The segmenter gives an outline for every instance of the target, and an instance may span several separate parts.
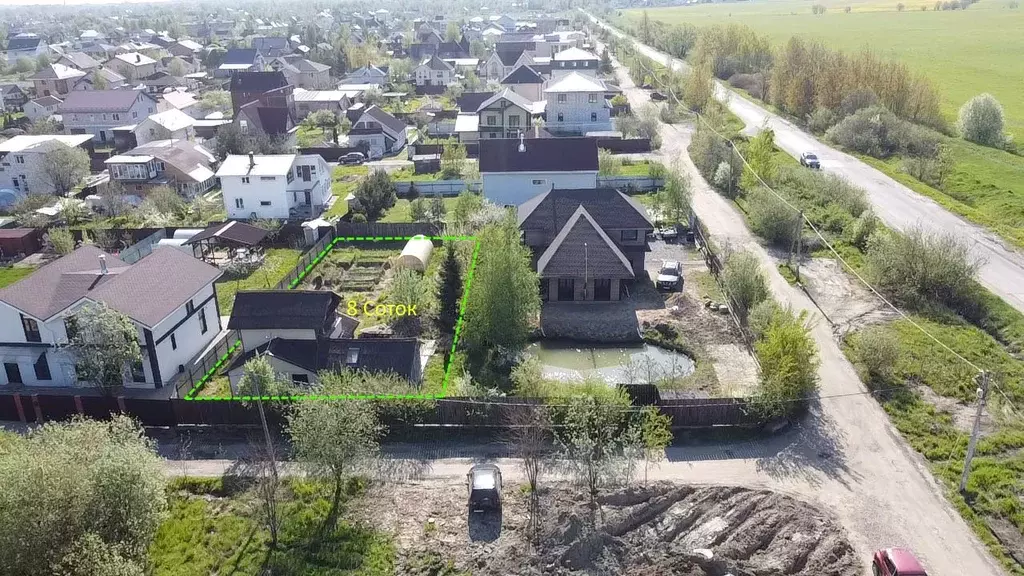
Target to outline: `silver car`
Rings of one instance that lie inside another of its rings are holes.
[[[670,290],[681,290],[683,286],[683,277],[680,262],[674,261],[664,261],[656,280],[657,289]]]

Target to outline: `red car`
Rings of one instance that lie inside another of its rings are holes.
[[[927,576],[926,572],[918,560],[909,550],[898,548],[889,548],[875,552],[872,564],[873,576]]]

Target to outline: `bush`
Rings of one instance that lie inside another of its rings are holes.
[[[862,251],[866,249],[869,240],[871,236],[877,228],[878,222],[878,217],[871,211],[869,210],[862,213],[846,230],[846,238],[849,243]]]
[[[756,234],[774,245],[788,248],[795,238],[797,214],[771,193],[759,188],[747,194],[747,212],[750,222],[750,228]]]
[[[668,175],[668,171],[666,167],[661,162],[655,161],[651,161],[648,165],[648,177],[655,179],[664,179]]]
[[[49,237],[51,245],[57,254],[64,255],[71,253],[75,247],[75,243],[74,238],[70,230],[66,227],[54,228],[49,231]]]
[[[978,311],[974,279],[979,263],[970,253],[968,244],[959,237],[952,234],[935,234],[926,232],[920,228],[914,228],[905,233],[889,231],[872,235],[868,242],[866,261],[870,277],[874,284],[898,301],[911,304],[933,303],[943,305],[966,317],[974,317]]]
[[[768,326],[754,344],[755,352],[760,364],[760,390],[755,403],[762,415],[769,418],[794,416],[806,406],[806,398],[810,397],[817,388],[817,350],[804,323],[804,314],[797,316],[789,309],[780,309],[772,318]]]
[[[751,309],[747,320],[748,326],[755,340],[760,339],[768,329],[777,314],[782,313],[782,308],[776,301],[770,298],[766,298]]]
[[[713,181],[719,165],[723,162],[732,165],[735,157],[729,144],[709,129],[699,124],[697,129],[691,140],[688,150],[691,159],[700,173],[708,181]],[[733,167],[733,176],[737,178],[742,172],[742,165]]]
[[[862,109],[847,117],[827,131],[825,135],[827,140],[851,150],[878,158],[887,158],[895,154],[905,154],[913,156],[936,156],[938,149],[939,139],[935,133],[925,128],[900,119],[886,109],[879,107]]]
[[[733,87],[745,90],[751,94],[757,97],[764,93],[764,80],[763,75],[759,73],[753,74],[741,74],[733,74],[728,79],[728,83]]]
[[[966,140],[990,147],[1002,147],[1005,141],[1004,132],[1004,115],[1002,105],[990,94],[985,93],[974,97],[962,106],[959,111],[958,126],[962,137]]]
[[[768,298],[768,281],[762,273],[756,256],[747,252],[737,252],[727,257],[722,275],[722,279],[725,290],[732,299],[738,315],[741,319],[746,319],[750,310]]]
[[[839,120],[834,112],[827,108],[822,108],[818,107],[808,117],[807,121],[808,127],[813,133],[820,134],[824,134],[830,128],[836,124]]]
[[[622,161],[614,156],[608,149],[599,149],[598,159],[599,161],[599,175],[604,176],[614,176],[621,173]]]
[[[351,219],[351,223],[367,223],[367,218],[365,214],[356,212],[352,215]]]
[[[864,330],[857,335],[856,342],[857,357],[868,373],[873,381],[883,381],[891,376],[900,354],[900,347],[899,340],[892,331],[882,327],[876,326]]]
[[[724,193],[730,199],[735,198],[738,194],[739,190],[737,174],[733,170],[731,165],[727,162],[722,161],[718,166],[714,173],[712,182],[716,189]]]

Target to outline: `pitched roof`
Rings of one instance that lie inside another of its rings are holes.
[[[393,373],[408,379],[412,377],[410,371],[419,361],[419,341],[414,338],[365,338],[361,339],[333,339],[329,341],[327,360],[324,368],[338,370],[346,368],[363,370],[376,373]],[[358,349],[355,365],[346,364],[348,350]]]
[[[531,114],[533,103],[516,93],[510,88],[504,88],[493,96],[482,102],[477,109],[478,112],[503,99],[507,100]]]
[[[480,172],[496,172],[540,171],[545,172],[590,171],[598,171],[598,151],[596,140],[585,138],[545,138],[524,140],[525,151],[519,152],[520,140],[515,138],[481,139],[479,152]]]
[[[331,66],[303,58],[299,58],[295,59],[291,59],[291,64],[302,72],[321,72],[330,70]]]
[[[501,80],[501,84],[539,84],[544,82],[544,78],[532,68],[525,64],[521,64],[514,69],[511,73]]]
[[[442,60],[435,55],[433,55],[421,61],[420,66],[426,66],[430,69],[436,71],[451,71],[455,68],[450,64]]]
[[[82,51],[66,52],[61,59],[67,59],[75,67],[82,70],[99,67],[101,63]]]
[[[480,104],[494,96],[495,92],[464,92],[456,101],[456,107],[463,112],[471,112],[475,113],[479,108]]]
[[[599,60],[599,57],[592,53],[575,47],[571,47],[557,53],[552,58],[556,61],[567,61],[574,60],[578,61],[583,60]]]
[[[46,107],[53,106],[62,103],[62,100],[56,97],[57,96],[44,96],[31,101],[39,106]]]
[[[241,291],[237,293],[228,325],[228,329],[307,329],[318,330],[323,329],[334,313],[341,300],[340,296],[330,291],[306,290],[268,290],[266,291]]]
[[[269,234],[266,230],[237,221],[231,221],[218,224],[213,224],[187,240],[183,245],[192,245],[201,241],[214,238],[226,240],[233,243],[254,246],[263,240]]]
[[[565,75],[550,85],[548,88],[544,89],[544,93],[570,93],[577,92],[584,93],[607,92],[608,88],[603,81],[577,72],[572,72]]]
[[[62,112],[112,112],[128,111],[138,98],[153,98],[138,90],[78,90],[68,93],[61,107]]]
[[[203,50],[203,45],[199,43],[189,39],[179,39],[175,44],[176,46],[180,46],[189,50],[196,52]]]
[[[193,95],[186,92],[173,91],[163,95],[164,101],[179,110],[183,109],[198,103],[198,101]]]
[[[33,80],[54,79],[59,80],[76,79],[86,75],[86,72],[62,64],[54,63],[41,69],[28,78]]]
[[[196,181],[204,181],[215,176],[209,169],[216,159],[212,153],[201,145],[187,140],[175,139],[173,140],[157,140],[149,142],[123,154],[126,155],[147,155],[158,159],[171,166]]]
[[[151,121],[171,132],[182,130],[194,125],[194,119],[176,108],[173,108],[162,112],[150,115],[144,121],[139,123],[140,127],[145,121]]]
[[[73,135],[19,135],[0,143],[0,152],[13,152],[24,151],[53,142],[59,142],[67,146],[77,147],[92,139],[90,134],[75,134]]]
[[[589,215],[604,229],[654,229],[644,208],[630,197],[614,189],[607,188],[577,190],[555,189],[539,194],[517,207],[519,226],[524,229],[545,230],[553,234],[562,228],[580,206],[585,207]]]
[[[7,49],[8,51],[23,50],[36,49],[42,40],[42,39],[37,36],[31,37],[16,37],[9,39]]]
[[[376,105],[367,108],[357,122],[362,120],[364,116],[368,115],[373,119],[394,133],[405,132],[406,125],[403,121],[396,118]]]
[[[217,173],[217,177],[226,176],[283,176],[287,174],[296,158],[295,154],[255,155],[251,157],[245,154],[240,155],[228,155],[225,159]]]
[[[113,58],[132,65],[133,66],[143,66],[152,64],[156,64],[156,60],[138,52],[127,52],[129,53],[119,54]]]
[[[514,66],[525,50],[523,49],[509,49],[505,50],[496,50],[495,53],[497,55],[503,66]]]
[[[240,71],[233,74],[230,83],[230,91],[235,92],[266,92],[290,85],[282,72],[278,71],[262,71],[256,72]]]
[[[258,54],[257,49],[247,48],[231,48],[233,49],[228,49],[224,56],[222,64],[246,64],[250,65],[254,63]]]
[[[147,327],[153,327],[194,296],[201,289],[218,278],[222,273],[216,268],[204,263],[177,249],[159,246],[151,254],[131,266],[93,246],[84,246],[41,268],[23,280],[0,290],[0,300],[39,319],[46,320],[84,298],[104,303]],[[107,274],[103,274],[100,269],[100,255],[106,259]]]
[[[629,261],[594,220],[583,206],[579,206],[538,260],[537,266],[538,274],[544,277],[580,277],[622,279],[631,278],[635,276]]]
[[[270,135],[286,134],[290,129],[292,124],[292,116],[291,109],[287,107],[272,107],[264,106],[258,101],[254,100],[240,107],[235,119],[239,121],[243,119],[249,122],[252,128]]]

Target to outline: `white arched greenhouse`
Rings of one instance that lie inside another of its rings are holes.
[[[432,241],[422,235],[418,235],[411,238],[403,249],[398,260],[398,266],[407,268],[421,272],[425,271],[429,262],[434,247]]]

